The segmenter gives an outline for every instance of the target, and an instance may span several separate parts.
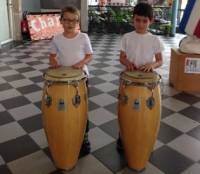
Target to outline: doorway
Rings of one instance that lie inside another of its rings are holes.
[[[12,17],[12,0],[1,0],[0,11],[0,16],[1,20],[0,27],[0,46],[9,42],[13,41],[13,34]]]

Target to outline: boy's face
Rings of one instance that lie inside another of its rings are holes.
[[[79,26],[79,20],[77,15],[69,12],[65,12],[62,19],[61,18],[61,23],[63,26],[65,32],[74,32]]]
[[[141,33],[146,33],[150,24],[152,23],[152,19],[151,21],[148,17],[142,16],[134,15],[133,20],[133,22],[136,32],[143,34]]]

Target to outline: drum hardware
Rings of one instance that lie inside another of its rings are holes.
[[[53,83],[46,82],[45,95],[44,96],[45,100],[45,104],[49,107],[51,106],[52,102],[52,98],[48,93],[48,89],[52,84]]]
[[[75,107],[78,107],[79,106],[81,102],[81,98],[79,94],[78,85],[79,85],[78,81],[75,81],[73,84],[74,88],[75,86],[76,91],[76,95],[72,98],[72,102]]]
[[[146,100],[146,104],[149,109],[151,110],[155,105],[155,100],[153,96],[150,97]]]
[[[50,107],[52,103],[52,97],[48,95],[43,96],[45,97],[45,104],[48,106],[46,107]]]
[[[135,99],[133,103],[133,109],[134,109],[138,111],[139,111],[140,107],[140,100],[139,99]]]
[[[128,96],[124,94],[125,95],[120,95],[119,93],[118,98],[123,104],[127,104],[128,102]]]
[[[66,107],[65,108],[65,103],[64,99],[59,99],[58,106],[58,110],[60,111],[64,111]]]
[[[129,96],[126,95],[122,96],[122,101],[125,105],[126,104],[128,103],[128,97]]]
[[[75,95],[72,100],[73,105],[76,107],[78,107],[79,106],[81,102],[81,98],[80,95]]]

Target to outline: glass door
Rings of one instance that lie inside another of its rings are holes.
[[[1,18],[0,27],[0,43],[1,45],[5,43],[9,42],[13,40],[12,27],[12,0],[1,0],[0,7],[0,20]]]

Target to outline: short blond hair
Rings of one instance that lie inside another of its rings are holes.
[[[79,9],[73,6],[68,6],[64,7],[61,11],[61,17],[60,17],[62,21],[64,14],[64,13],[68,12],[74,14],[78,16],[78,20],[80,20],[80,13]]]

